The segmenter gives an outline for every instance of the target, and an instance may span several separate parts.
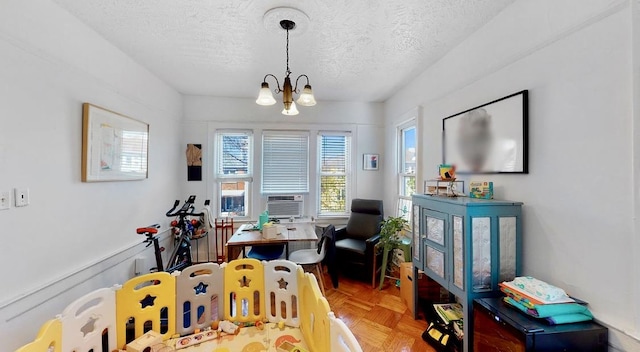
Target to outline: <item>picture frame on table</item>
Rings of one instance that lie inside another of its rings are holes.
[[[83,103],[82,151],[81,182],[90,182],[121,181],[140,180],[148,179],[148,154],[149,124],[89,103]]]
[[[455,165],[458,174],[494,174],[499,173],[528,174],[528,89],[507,96],[444,118],[442,129],[443,164]]]

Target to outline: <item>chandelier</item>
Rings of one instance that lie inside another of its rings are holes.
[[[276,94],[282,93],[284,107],[282,114],[291,116],[298,115],[299,111],[297,109],[296,104],[303,106],[314,106],[316,103],[309,80],[308,76],[304,74],[299,75],[296,79],[294,88],[292,86],[290,77],[291,73],[289,66],[289,31],[295,29],[296,23],[290,20],[281,20],[280,25],[286,32],[286,67],[284,83],[281,89],[278,78],[272,74],[265,75],[259,93],[256,103],[260,105],[267,106],[277,103],[267,82],[267,78],[271,77],[275,80],[277,88],[273,89]],[[301,91],[298,90],[298,81],[304,77],[306,83]],[[298,99],[294,103],[293,98],[294,93],[299,95]]]

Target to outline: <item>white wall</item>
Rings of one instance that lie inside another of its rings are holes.
[[[633,178],[633,151],[631,6],[629,1],[521,0],[507,8],[488,24],[466,40],[385,103],[386,126],[394,126],[401,118],[399,113],[419,106],[423,107],[421,161],[422,179],[435,176],[436,167],[441,161],[441,124],[442,118],[524,89],[530,92],[529,175],[494,175],[483,178],[495,181],[497,198],[524,201],[524,272],[562,287],[574,295],[590,302],[590,307],[598,320],[610,326],[611,345],[621,350],[639,350],[639,303],[637,299],[639,279],[635,268],[638,242],[635,238],[633,191],[639,185]],[[395,182],[392,173],[386,172],[386,185]],[[387,128],[387,144],[394,138]],[[386,191],[386,203],[391,195]]]
[[[258,146],[261,142],[260,132],[264,129],[289,129],[315,131],[327,130],[352,131],[353,149],[354,155],[352,155],[353,197],[379,199],[383,198],[382,171],[362,171],[362,154],[367,153],[380,153],[382,165],[386,162],[384,156],[384,142],[382,110],[382,103],[332,102],[321,101],[315,107],[299,107],[300,114],[292,118],[279,114],[282,109],[280,103],[270,107],[258,106],[253,99],[247,99],[195,96],[185,96],[184,105],[184,114],[185,120],[182,138],[184,150],[187,143],[201,143],[203,147],[203,181],[186,182],[186,156],[182,155],[181,168],[185,194],[196,194],[199,199],[212,198],[214,182],[212,172],[213,134],[216,129],[250,129],[254,131],[254,143]],[[252,210],[251,218],[255,219],[264,208],[264,200],[260,195],[260,179],[258,174],[254,179]],[[315,145],[310,145],[310,151],[312,163],[310,168],[311,176],[310,190],[314,193],[315,183],[313,179],[315,154],[316,150]],[[308,215],[313,216],[315,195],[310,194],[306,206]],[[258,153],[253,163],[261,162]]]
[[[178,174],[182,105],[181,96],[72,16],[48,0],[4,1],[0,13],[0,159],[0,191],[11,190],[15,187],[29,187],[31,203],[28,207],[0,211],[2,240],[0,266],[4,269],[0,293],[0,339],[4,350],[12,350],[34,338],[40,325],[72,300],[93,289],[123,282],[133,274],[133,255],[149,256],[134,229],[152,223],[166,223],[164,213],[176,198],[182,198]],[[80,179],[82,115],[82,102],[89,102],[150,123],[149,179],[137,182],[82,183]],[[63,277],[66,284],[60,287],[56,282]]]

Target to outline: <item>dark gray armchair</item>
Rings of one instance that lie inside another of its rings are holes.
[[[374,271],[378,272],[378,268],[373,269],[373,259],[376,254],[374,248],[379,240],[381,223],[384,219],[383,208],[383,202],[379,200],[354,199],[351,204],[351,214],[346,227],[341,229],[337,230],[335,247],[337,260],[341,272],[344,272],[362,279],[369,280],[373,277]],[[381,259],[376,261],[381,264]]]

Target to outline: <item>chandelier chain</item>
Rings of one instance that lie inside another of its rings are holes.
[[[287,27],[286,32],[286,76],[289,76],[291,73],[289,66],[289,30]]]

